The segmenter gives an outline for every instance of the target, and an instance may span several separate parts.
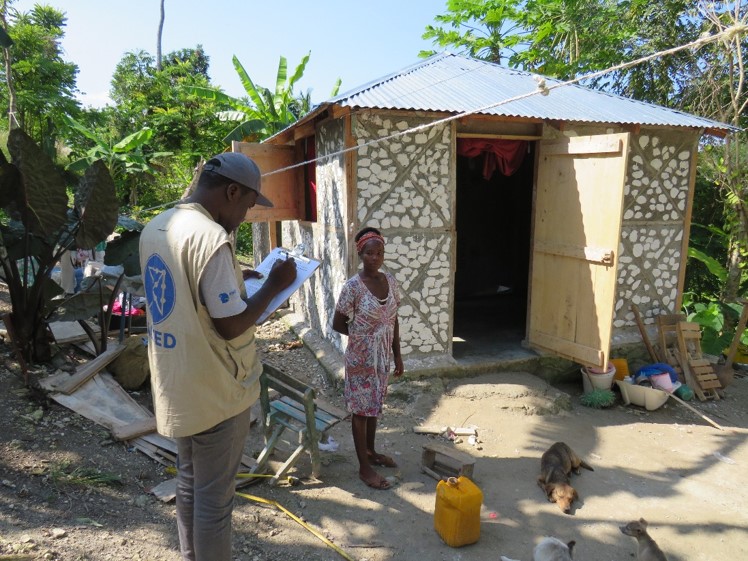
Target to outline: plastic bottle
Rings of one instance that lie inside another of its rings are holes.
[[[451,477],[446,481],[442,480],[437,484],[434,520],[434,527],[444,542],[451,547],[459,547],[477,542],[480,536],[480,509],[483,497],[481,490],[469,479],[463,475],[457,478]]]
[[[628,362],[626,358],[616,358],[610,360],[616,370],[614,377],[615,380],[623,380],[630,374]]]

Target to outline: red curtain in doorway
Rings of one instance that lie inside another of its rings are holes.
[[[457,155],[473,158],[482,155],[484,156],[483,171],[483,177],[488,181],[497,169],[505,176],[511,176],[519,169],[527,152],[528,141],[519,140],[487,139],[475,138],[457,138]]]

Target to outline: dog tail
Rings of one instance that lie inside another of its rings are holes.
[[[580,460],[580,466],[590,471],[594,471],[594,469],[588,464],[583,460]]]

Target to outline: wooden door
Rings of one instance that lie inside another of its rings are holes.
[[[271,222],[285,220],[298,220],[303,218],[303,193],[299,175],[302,167],[293,168],[283,172],[270,175],[265,174],[289,167],[296,163],[296,154],[295,147],[291,145],[279,145],[237,142],[232,142],[232,151],[242,153],[252,158],[257,164],[263,176],[261,186],[262,194],[269,198],[275,206],[269,207],[255,206],[246,213],[245,221],[252,222]]]
[[[528,336],[531,345],[586,365],[603,367],[608,361],[616,292],[617,267],[621,225],[623,196],[629,135],[623,133],[569,138],[539,142],[537,181],[530,289],[530,312]]]

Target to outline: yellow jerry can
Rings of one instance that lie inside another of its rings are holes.
[[[448,545],[452,547],[459,547],[477,542],[480,536],[480,510],[483,498],[482,491],[468,478],[464,476],[452,477],[446,480],[439,481],[437,485],[434,518],[434,526],[441,539]]]

